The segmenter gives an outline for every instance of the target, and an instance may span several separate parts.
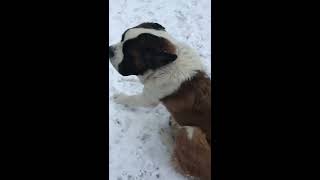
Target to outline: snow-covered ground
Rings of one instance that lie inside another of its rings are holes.
[[[153,109],[141,108],[128,108],[114,103],[111,98],[113,94],[122,92],[128,94],[132,94],[139,93],[142,89],[142,85],[138,82],[136,77],[123,77],[119,75],[109,62],[109,111],[110,115],[109,120],[109,180],[182,180],[186,178],[175,172],[170,163],[170,141],[168,121],[169,115],[165,108],[161,105]],[[156,22],[164,26],[169,33],[178,40],[185,42],[197,50],[202,59],[207,72],[211,77],[211,0],[109,0],[109,45],[120,41],[122,33],[127,29],[143,22]]]

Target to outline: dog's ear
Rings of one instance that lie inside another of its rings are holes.
[[[177,59],[177,55],[168,53],[166,52],[157,52],[159,53],[154,53],[147,55],[146,62],[148,68],[153,69],[153,70],[159,68],[168,64],[176,60]]]

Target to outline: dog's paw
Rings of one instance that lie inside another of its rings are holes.
[[[118,93],[120,94],[116,94],[112,96],[112,100],[113,99],[115,103],[125,105],[129,105],[130,100],[130,96],[127,95],[123,93]]]

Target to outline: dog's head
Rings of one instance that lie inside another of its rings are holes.
[[[161,25],[156,23],[144,23],[129,29],[124,32],[122,36],[121,42],[118,43],[109,47],[109,58],[111,63],[114,67],[120,74],[124,76],[135,75],[142,75],[149,70],[155,70],[172,62],[177,59],[176,48],[171,37],[169,35]]]

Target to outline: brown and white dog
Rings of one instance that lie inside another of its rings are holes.
[[[211,80],[204,72],[202,64],[198,55],[187,45],[177,41],[167,33],[164,27],[156,23],[143,23],[124,32],[122,36],[121,42],[109,47],[109,56],[111,63],[118,72],[123,76],[136,75],[144,86],[142,94],[129,96],[124,94],[118,94],[113,97],[115,102],[134,107],[142,106],[145,107],[153,107],[161,103],[166,107],[171,114],[173,123],[179,125],[173,125],[175,133],[175,146],[174,159],[180,170],[185,174],[199,177],[202,179],[208,179],[212,176],[210,170],[211,161]],[[202,157],[197,154],[200,152],[204,152]],[[184,151],[187,147],[188,151]]]

